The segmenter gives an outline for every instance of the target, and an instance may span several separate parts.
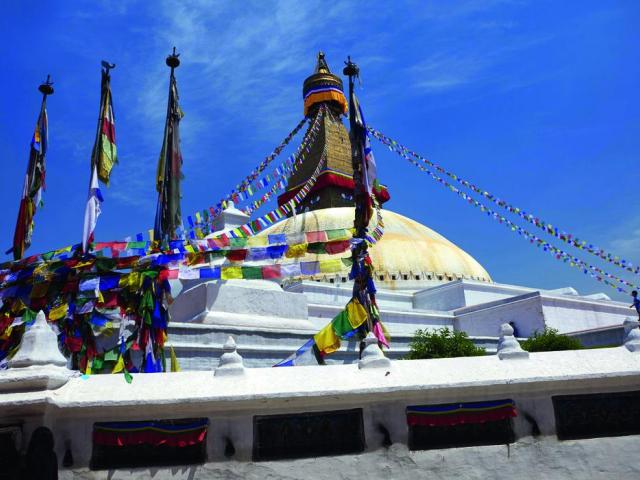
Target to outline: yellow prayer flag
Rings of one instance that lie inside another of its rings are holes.
[[[95,263],[95,259],[93,259],[86,261],[77,263],[73,268],[78,269],[82,269],[91,266]]]
[[[91,375],[92,373],[92,368],[93,358],[91,358],[91,359],[87,361],[85,372],[86,375]]]
[[[238,279],[242,279],[242,268],[238,266],[225,266],[227,267],[222,267],[221,272],[221,280]]]
[[[308,244],[306,243],[302,243],[300,244],[290,245],[287,250],[285,254],[286,258],[294,258],[303,256],[307,251]]]
[[[367,319],[367,313],[365,309],[358,300],[354,298],[347,304],[346,309],[349,321],[353,328],[353,329],[357,328],[364,323]]]
[[[22,300],[18,298],[14,302],[12,306],[10,311],[15,314],[17,314],[26,308],[26,306],[22,301]]]
[[[2,335],[0,335],[0,339],[3,340],[9,339],[12,333],[13,328],[14,327],[10,326],[6,328]]]
[[[52,321],[61,319],[65,317],[67,313],[68,309],[68,303],[64,303],[60,305],[51,309],[49,313],[49,320]]]
[[[141,281],[140,272],[132,272],[122,276],[119,281],[119,287],[126,288],[137,289]]]
[[[314,336],[314,340],[319,350],[325,354],[329,354],[334,352],[340,348],[340,339],[335,333],[331,322],[319,332]]]
[[[252,236],[247,238],[247,246],[254,247],[267,246],[268,244],[268,237],[264,236]]]
[[[341,259],[330,259],[328,260],[322,260],[319,262],[320,266],[320,272],[325,273],[333,273],[340,272],[343,268],[343,264]]]
[[[117,362],[114,366],[112,372],[113,373],[118,373],[124,370],[125,365],[124,362],[122,355],[120,355]]]
[[[181,370],[174,350],[172,346],[170,347],[171,367],[171,372],[178,372]]]

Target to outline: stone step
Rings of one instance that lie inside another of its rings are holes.
[[[391,310],[380,308],[380,314],[383,322],[393,336],[402,335],[411,337],[418,328],[433,330],[443,328],[453,329],[455,317],[451,314],[441,312],[437,313],[416,311],[405,311]],[[308,307],[309,315],[309,319],[316,328],[320,329],[329,321],[344,309],[344,305],[340,306],[314,303],[309,303]]]
[[[168,347],[173,347],[182,370],[210,370],[216,367],[223,352],[223,346],[229,335],[233,336],[238,346],[238,352],[243,356],[246,367],[271,367],[294,352],[318,331],[302,332],[272,331],[259,331],[210,325],[180,323],[174,322],[168,327],[167,358],[169,354]],[[358,360],[359,344],[354,340],[343,343],[341,349],[325,359],[330,364],[352,363]],[[390,359],[402,359],[409,351],[409,343],[414,335],[392,334],[392,348],[384,352]],[[488,354],[496,353],[497,337],[477,337],[472,339],[476,345],[486,348]]]

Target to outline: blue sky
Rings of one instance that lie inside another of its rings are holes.
[[[98,240],[114,240],[152,228],[155,207],[154,172],[160,147],[169,75],[163,60],[175,44],[183,62],[176,73],[185,117],[181,125],[185,175],[183,213],[211,206],[269,153],[302,116],[301,84],[314,66],[316,52],[321,49],[336,72],[348,54],[361,66],[362,84],[359,95],[370,124],[469,180],[564,229],[634,261],[640,262],[640,176],[637,162],[640,155],[640,3],[633,1],[566,1],[470,0],[433,2],[203,2],[61,2],[6,2],[0,22],[0,39],[3,47],[0,106],[1,200],[4,221],[0,227],[3,251],[10,246],[30,141],[39,106],[38,85],[50,72],[56,91],[49,101],[50,137],[45,208],[38,212],[31,254],[80,241],[98,102],[100,59],[118,64],[112,76],[120,164],[114,170],[96,233]],[[407,163],[374,143],[381,180],[388,185],[393,198],[386,207],[414,218],[449,238],[480,261],[497,281],[549,288],[571,285],[585,293],[611,290],[543,253],[471,207]],[[616,267],[601,265],[617,275]]]

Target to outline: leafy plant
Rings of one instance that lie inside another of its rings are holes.
[[[573,350],[582,349],[583,347],[581,343],[578,339],[567,336],[568,335],[559,334],[557,329],[547,327],[541,332],[535,332],[534,335],[521,343],[521,347],[525,350],[531,352],[559,351],[566,350]]]
[[[477,347],[464,331],[452,331],[446,328],[443,328],[435,331],[430,331],[419,329],[416,331],[413,338],[409,344],[410,351],[406,358],[413,359],[450,358],[454,357],[481,356],[486,354],[484,348]]]

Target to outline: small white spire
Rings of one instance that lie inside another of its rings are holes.
[[[358,363],[358,369],[369,368],[391,368],[391,361],[386,357],[385,357],[383,352],[379,347],[377,338],[373,335],[370,331],[364,340],[366,346],[363,351],[361,358]]]
[[[524,351],[517,340],[514,336],[514,331],[511,325],[505,323],[500,326],[500,336],[497,349],[497,353],[500,360],[509,359],[525,359],[529,358],[529,352]]]
[[[59,351],[57,336],[48,324],[44,313],[41,309],[37,315],[33,325],[27,328],[22,338],[20,346],[18,351],[8,363],[8,368],[16,368],[33,366],[38,365],[52,365],[62,367],[67,367],[67,361],[63,354]]]
[[[214,376],[227,375],[240,375],[244,373],[244,368],[242,356],[237,351],[236,343],[231,335],[229,336],[227,341],[222,348],[224,352],[220,358],[218,366],[214,372]]]

